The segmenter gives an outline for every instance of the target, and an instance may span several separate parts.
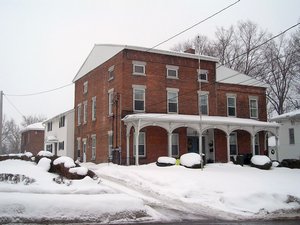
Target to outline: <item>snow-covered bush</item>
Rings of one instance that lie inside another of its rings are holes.
[[[272,167],[272,163],[271,159],[267,156],[263,155],[256,155],[251,158],[251,166],[257,168],[267,170],[271,168]]]
[[[64,164],[64,167],[69,168],[75,167],[76,165],[73,159],[69,157],[65,156],[62,156],[58,158],[53,161],[53,165]]]
[[[82,176],[86,176],[88,172],[88,169],[84,167],[73,167],[75,168],[70,168],[69,171],[70,173],[77,174]]]
[[[199,154],[195,153],[185,153],[187,154],[183,154],[180,158],[180,164],[188,168],[201,168],[201,164],[202,160]]]
[[[51,152],[42,150],[43,151],[41,151],[36,155],[38,156],[51,157],[55,155]]]
[[[284,159],[283,161],[282,159],[281,166],[284,167],[285,167],[293,169],[295,168],[300,169],[300,160],[296,159]]]
[[[45,157],[41,159],[40,159],[37,165],[37,166],[42,167],[45,171],[49,171],[51,167],[51,159]]]
[[[163,157],[159,157],[156,163],[157,166],[161,166],[162,167],[167,166],[171,166],[176,164],[176,159],[172,157],[171,157],[161,156]]]

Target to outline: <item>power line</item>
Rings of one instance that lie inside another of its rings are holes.
[[[31,96],[43,94],[55,91],[61,89],[62,89],[73,84],[74,83],[71,83],[64,85],[56,88],[44,91],[37,92],[33,93],[25,94],[4,94],[7,96],[18,97],[22,97]]]
[[[148,49],[147,52],[165,43],[187,31],[195,27],[211,18],[217,15],[231,7],[239,2],[240,0],[237,1],[220,10],[206,18],[195,24],[178,33],[167,39]]]
[[[10,105],[23,117],[25,117],[17,107],[10,101],[6,95],[5,93],[4,96]]]

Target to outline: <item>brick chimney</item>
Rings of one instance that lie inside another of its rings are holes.
[[[191,48],[189,48],[185,50],[184,53],[196,54],[195,53],[195,49]]]

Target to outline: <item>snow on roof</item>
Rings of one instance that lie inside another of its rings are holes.
[[[216,81],[222,83],[235,84],[251,86],[264,87],[268,87],[268,85],[254,78],[244,74],[237,71],[218,64],[217,66],[216,73]]]
[[[125,122],[134,120],[138,120],[140,119],[145,121],[149,121],[154,122],[152,121],[163,122],[171,122],[190,123],[194,123],[199,122],[200,117],[198,116],[200,115],[194,115],[172,114],[166,114],[146,113],[140,113],[136,114],[133,114],[125,116],[122,120]],[[278,127],[279,125],[275,123],[265,122],[252,119],[240,118],[233,117],[211,116],[204,116],[204,114],[201,118],[203,124],[212,124],[239,125],[253,126],[272,127]]]
[[[45,129],[42,122],[38,122],[38,123],[31,124],[21,130],[21,133],[32,130],[35,131],[39,130],[43,130]]]
[[[125,45],[102,44],[96,44],[81,67],[73,80],[74,83],[76,81],[85,75],[89,72],[102,64],[106,61],[114,56],[121,51],[125,49],[140,51],[160,54],[190,58],[197,59],[199,58],[199,55],[192,54],[188,53],[184,53],[172,51],[161,50],[142,47]],[[207,56],[201,55],[200,58],[201,60],[205,60],[217,62],[220,60],[218,58]]]
[[[300,118],[300,109],[293,111],[283,114],[276,116],[270,119],[270,121],[278,121],[286,119],[295,119]]]

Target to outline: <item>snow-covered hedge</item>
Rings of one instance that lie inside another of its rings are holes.
[[[201,164],[202,160],[200,156],[200,154],[194,153],[185,153],[187,154],[183,154],[180,158],[180,164],[188,168],[201,168]]]
[[[41,151],[36,155],[38,156],[51,157],[55,155],[51,152],[42,150],[43,151]]]
[[[64,167],[69,168],[75,167],[76,165],[73,159],[69,157],[66,156],[62,156],[58,158],[53,161],[53,164],[56,165],[60,164],[64,164]]]
[[[41,158],[38,163],[37,166],[42,167],[45,171],[49,171],[51,167],[51,159],[44,157],[45,158]]]
[[[263,169],[267,170],[271,168],[272,167],[272,163],[271,159],[267,156],[263,155],[256,155],[251,158],[251,166],[254,167],[261,169]]]
[[[84,167],[73,167],[75,168],[70,168],[69,171],[70,173],[77,174],[82,176],[86,176],[88,172],[88,169]]]
[[[156,163],[157,166],[171,166],[176,164],[176,159],[172,157],[161,156],[163,157],[159,157]]]

